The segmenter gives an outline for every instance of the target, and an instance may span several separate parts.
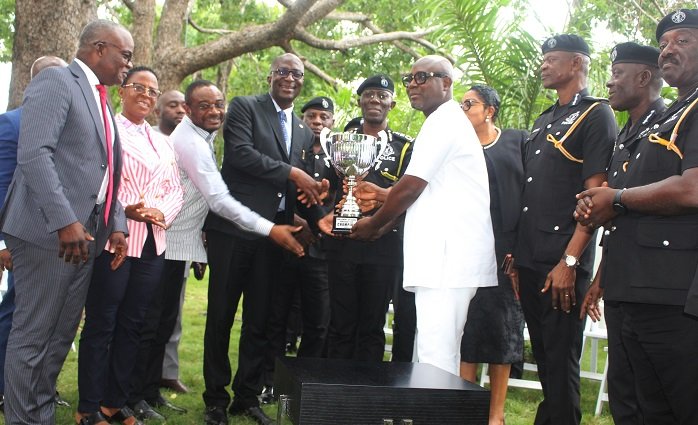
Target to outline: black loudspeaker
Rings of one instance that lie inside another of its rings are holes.
[[[341,360],[281,357],[276,360],[274,383],[274,392],[279,398],[279,425],[291,424],[296,425],[488,425],[490,392],[431,365],[418,363],[360,362]]]

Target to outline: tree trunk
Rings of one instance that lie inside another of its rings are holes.
[[[68,63],[72,60],[76,51],[80,32],[85,25],[96,18],[97,7],[96,2],[89,0],[53,0],[48,8],[46,1],[32,0],[16,0],[15,11],[15,34],[22,35],[14,38],[12,61],[13,65],[8,103],[8,109],[15,108],[21,104],[23,92],[30,80],[30,69],[33,62],[39,57],[49,55],[61,57]]]

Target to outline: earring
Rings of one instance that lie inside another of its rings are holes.
[[[486,116],[485,122],[490,122],[490,116]]]

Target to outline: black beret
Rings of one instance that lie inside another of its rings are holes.
[[[394,84],[392,80],[387,75],[379,74],[374,76],[370,77],[363,81],[357,90],[357,94],[360,95],[364,92],[363,91],[369,88],[375,88],[388,91],[391,93],[394,93]]]
[[[667,15],[659,22],[656,31],[656,38],[658,42],[662,35],[667,31],[679,28],[698,28],[698,9],[680,9]]]
[[[542,45],[542,53],[545,54],[552,51],[562,51],[580,53],[590,57],[589,47],[586,42],[579,36],[572,34],[561,34],[548,38]]]
[[[658,65],[659,51],[656,47],[641,45],[634,42],[626,42],[618,44],[612,49],[610,57],[612,64],[621,63],[633,63],[644,64],[657,67]]]
[[[321,97],[316,97],[307,102],[302,108],[301,111],[303,113],[308,109],[312,109],[328,111],[334,113],[334,107],[333,102],[329,97],[319,96]]]
[[[357,129],[362,126],[363,122],[363,118],[361,117],[356,117],[352,119],[344,126],[343,131],[346,132],[353,129]]]

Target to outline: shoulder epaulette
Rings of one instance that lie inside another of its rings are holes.
[[[608,98],[589,96],[584,96],[582,99],[586,101],[593,102],[601,102],[608,103]]]
[[[414,138],[408,135],[396,131],[392,131],[393,135],[399,138],[401,138],[406,140],[409,142],[413,142],[414,140]]]

